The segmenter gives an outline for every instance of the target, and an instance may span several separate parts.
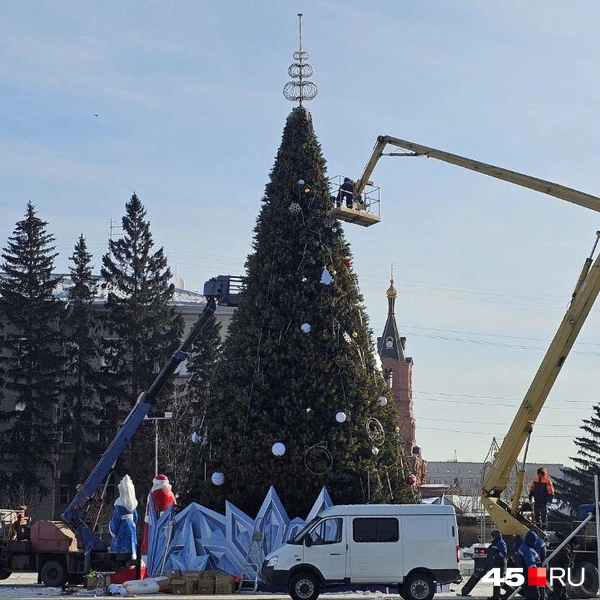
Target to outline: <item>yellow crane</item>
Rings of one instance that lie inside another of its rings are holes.
[[[585,262],[575,286],[569,306],[501,445],[485,476],[482,488],[482,503],[502,534],[523,534],[534,528],[541,536],[546,534],[518,510],[525,472],[524,468],[530,436],[535,422],[581,329],[600,291],[600,253],[594,261],[593,256],[597,246],[600,232],[597,232],[592,252]],[[443,151],[390,136],[379,136],[363,173],[354,186],[354,200],[360,202],[366,186],[371,184],[370,177],[381,156],[429,157],[524,187],[600,212],[600,198],[562,185]],[[500,498],[507,486],[512,468],[525,445],[525,453],[521,468],[518,473],[516,490],[510,503]],[[404,152],[385,152],[388,145],[403,149]]]

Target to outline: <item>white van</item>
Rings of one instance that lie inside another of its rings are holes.
[[[406,504],[402,505],[357,505],[333,506],[323,511],[293,538],[265,557],[262,573],[263,582],[276,586],[286,586],[293,600],[316,600],[323,586],[346,584],[376,584],[397,587],[400,595],[406,600],[432,600],[437,584],[461,582],[459,559],[458,532],[454,507],[445,505]]]

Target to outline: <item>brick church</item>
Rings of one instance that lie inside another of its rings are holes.
[[[427,463],[422,458],[421,449],[417,446],[415,436],[415,420],[413,410],[412,381],[413,359],[407,356],[405,350],[406,338],[399,335],[395,315],[395,304],[397,293],[392,275],[389,288],[386,293],[388,301],[388,314],[383,333],[377,340],[377,349],[381,360],[384,376],[392,392],[392,398],[396,406],[398,414],[400,434],[403,442],[404,455],[408,459],[411,471],[416,476],[418,485],[426,482],[427,474]]]

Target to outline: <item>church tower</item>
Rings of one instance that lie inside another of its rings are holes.
[[[388,304],[388,314],[383,333],[377,340],[377,349],[381,360],[384,376],[392,392],[392,398],[397,408],[399,423],[399,430],[403,443],[404,454],[410,462],[411,468],[419,483],[425,482],[426,465],[421,456],[420,448],[416,445],[415,434],[415,420],[413,410],[412,383],[413,359],[406,356],[406,338],[399,335],[395,314],[395,305],[397,293],[394,283],[392,271],[389,288],[386,293]]]

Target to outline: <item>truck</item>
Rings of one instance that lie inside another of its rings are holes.
[[[525,535],[531,529],[544,539],[548,535],[532,519],[531,512],[524,509],[521,502],[528,448],[535,422],[555,382],[600,291],[600,253],[594,260],[594,256],[600,237],[598,230],[591,252],[586,259],[575,285],[565,314],[509,428],[490,468],[486,471],[481,492],[481,503],[503,536]],[[432,158],[558,198],[600,213],[600,198],[562,185],[395,137],[385,135],[378,137],[371,156],[361,176],[354,185],[354,196],[355,206],[365,206],[364,193],[376,164],[382,156],[423,157]],[[587,547],[575,552],[575,561],[590,582],[580,593],[580,597],[592,597],[598,589],[597,553],[595,543],[592,548]],[[511,500],[502,499],[502,494],[506,490],[512,469],[524,448],[524,453],[517,476],[517,485]],[[481,569],[462,589],[463,595],[467,595],[478,581],[477,575],[481,574]],[[386,152],[388,145],[400,148],[401,152]],[[485,552],[479,552],[478,563],[485,564]]]
[[[322,588],[327,586],[356,584],[394,586],[404,600],[431,600],[436,592],[436,584],[456,583],[461,581],[457,523],[454,507],[446,505],[407,504],[401,505],[367,505],[333,506],[323,511],[286,543],[265,557],[262,570],[263,581],[269,585],[286,586],[293,600],[316,600]]]
[[[87,522],[86,514],[114,465],[143,421],[157,401],[159,395],[182,362],[187,359],[189,350],[216,309],[216,298],[208,295],[206,306],[191,330],[158,374],[148,389],[141,393],[111,442],[90,473],[84,484],[78,487],[77,493],[61,516],[61,521],[39,521],[29,524],[22,510],[0,510],[0,579],[6,579],[14,572],[37,572],[39,582],[47,586],[56,587],[69,583],[81,583],[85,574],[91,571],[116,571],[122,568],[136,565],[130,554],[111,552],[107,544]]]

